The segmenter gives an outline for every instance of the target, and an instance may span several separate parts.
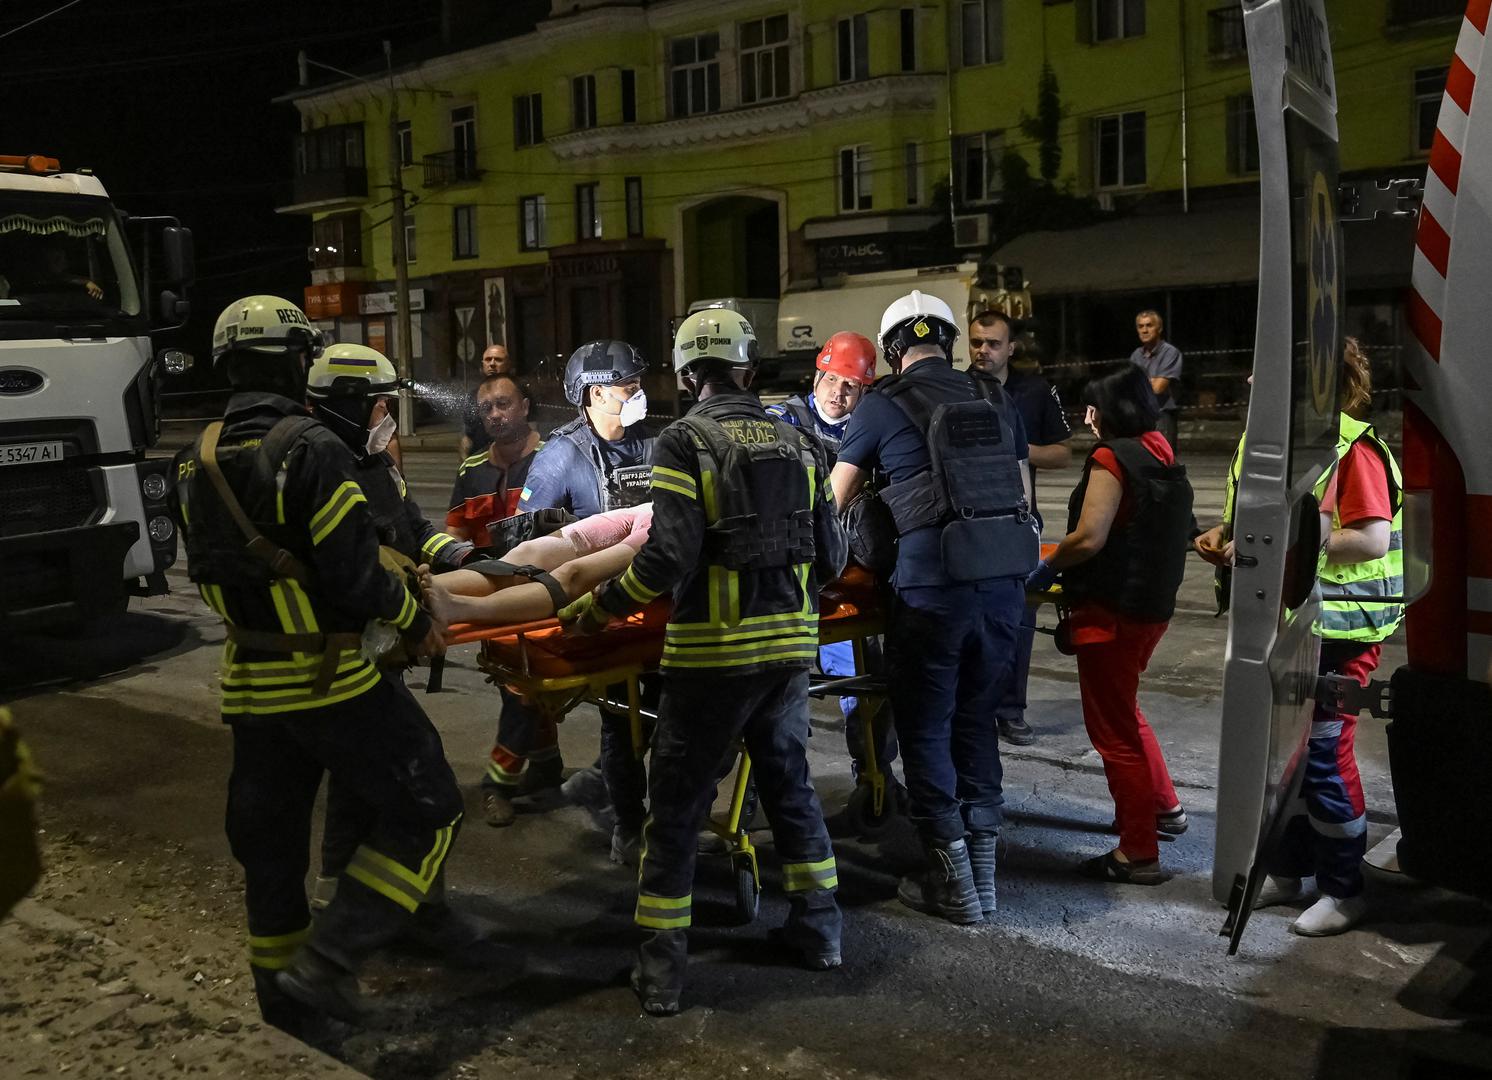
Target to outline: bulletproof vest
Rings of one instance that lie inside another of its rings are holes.
[[[186,484],[190,524],[184,531],[189,575],[193,583],[238,586],[267,586],[287,574],[277,573],[263,557],[248,548],[244,534],[214,487],[201,460],[202,442],[200,436],[182,467],[178,482]],[[319,422],[308,416],[291,416],[278,421],[266,435],[243,440],[235,436],[218,445],[217,458],[224,476],[249,520],[270,543],[294,555],[306,566],[310,555],[303,526],[298,529],[277,522],[277,510],[283,466],[290,453]]]
[[[707,563],[738,572],[787,567],[812,562],[815,554],[813,500],[815,479],[821,466],[810,439],[789,424],[764,414],[759,407],[726,397],[717,403],[708,400],[677,422],[689,436],[699,456],[701,491],[707,522],[704,551]]]
[[[842,433],[838,434],[826,430],[823,422],[803,397],[794,396],[783,402],[783,407],[790,415],[792,423],[799,428],[815,435],[828,453],[830,466],[833,465],[842,442]]]
[[[563,438],[571,442],[591,466],[594,474],[599,505],[603,511],[640,505],[648,501],[651,473],[650,462],[654,438],[645,439],[643,460],[635,465],[613,467],[586,419],[583,415],[552,432],[551,438]]]
[[[1069,500],[1068,533],[1076,528],[1093,468],[1093,453],[1105,446],[1113,453],[1122,470],[1129,507],[1128,520],[1112,529],[1105,545],[1093,558],[1063,571],[1063,594],[1072,601],[1094,600],[1123,615],[1142,621],[1168,621],[1174,613],[1175,597],[1183,579],[1194,496],[1182,464],[1163,465],[1136,438],[1122,438],[1100,442],[1088,456],[1082,479]]]
[[[925,436],[931,461],[929,469],[910,478],[884,486],[880,493],[900,536],[920,528],[941,527],[941,549],[944,573],[957,583],[1028,574],[1039,559],[1039,535],[1024,496],[1014,428],[1010,418],[1014,407],[997,380],[970,372],[979,396],[971,399],[949,399],[947,391],[894,375],[874,387],[900,408]]]
[[[391,548],[416,562],[425,561],[420,549],[419,539],[412,530],[405,509],[406,482],[385,452],[360,463],[358,481],[367,501],[367,507],[375,525],[380,545]]]

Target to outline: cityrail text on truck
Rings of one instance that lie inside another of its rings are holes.
[[[179,373],[191,361],[179,351],[155,357],[152,334],[180,327],[188,311],[183,292],[193,273],[192,235],[173,218],[131,218],[117,211],[99,180],[86,171],[64,172],[53,157],[0,155],[0,638],[40,629],[76,626],[92,617],[123,608],[129,596],[166,592],[165,571],[176,559],[177,539],[166,505],[169,461],[144,456],[157,438],[157,384],[161,369]]]

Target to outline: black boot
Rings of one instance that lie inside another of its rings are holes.
[[[367,1010],[356,977],[349,971],[323,955],[310,945],[305,945],[298,950],[290,966],[278,972],[275,981],[278,989],[305,1007],[350,1023],[359,1024],[366,1018]]]
[[[903,878],[898,889],[898,900],[915,910],[945,918],[956,924],[967,925],[983,922],[983,913],[971,870],[966,842],[961,838],[950,842],[925,842],[926,868],[922,874]]]
[[[967,840],[970,867],[973,879],[983,913],[986,918],[993,917],[997,909],[996,878],[997,854],[997,833],[971,833]]]
[[[261,1015],[265,1022],[298,1039],[306,1040],[316,1027],[316,1014],[301,1002],[290,996],[279,987],[276,980],[277,972],[263,967],[253,966],[251,970],[257,999]]]
[[[687,936],[683,930],[655,931],[641,945],[637,962],[631,974],[631,983],[645,1012],[655,1016],[676,1015],[680,1009],[680,1001],[687,964]]]
[[[524,967],[524,956],[517,950],[490,939],[498,927],[490,921],[453,909],[441,900],[421,905],[403,933],[402,940],[438,957],[448,966],[466,969],[489,969],[517,976]]]
[[[562,786],[564,763],[557,749],[553,756],[541,758],[530,757],[526,768],[520,778],[514,797],[521,798],[534,796]]]
[[[820,890],[789,894],[789,916],[783,927],[769,931],[768,940],[795,952],[801,965],[810,970],[822,971],[841,967],[841,949],[842,915],[832,892]]]

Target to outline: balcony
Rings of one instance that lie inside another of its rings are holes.
[[[344,167],[311,170],[294,176],[292,188],[292,205],[280,208],[280,212],[310,213],[331,210],[359,203],[366,199],[368,194],[367,172],[364,167]]]
[[[1465,14],[1467,7],[1465,0],[1390,0],[1387,22],[1391,27],[1440,20],[1459,19]]]
[[[425,155],[422,162],[424,172],[423,185],[427,188],[440,188],[462,183],[474,182],[480,179],[482,172],[476,165],[476,154],[474,150],[459,149]]]

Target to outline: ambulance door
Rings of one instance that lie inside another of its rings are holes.
[[[1314,488],[1335,460],[1343,279],[1341,233],[1337,214],[1338,142],[1333,68],[1323,0],[1242,0],[1260,149],[1260,263],[1253,383],[1234,521],[1236,552],[1224,678],[1213,893],[1230,907],[1231,951],[1235,950],[1263,876],[1263,865],[1299,789],[1317,676],[1319,641],[1312,630],[1320,604],[1315,572],[1323,532]]]

